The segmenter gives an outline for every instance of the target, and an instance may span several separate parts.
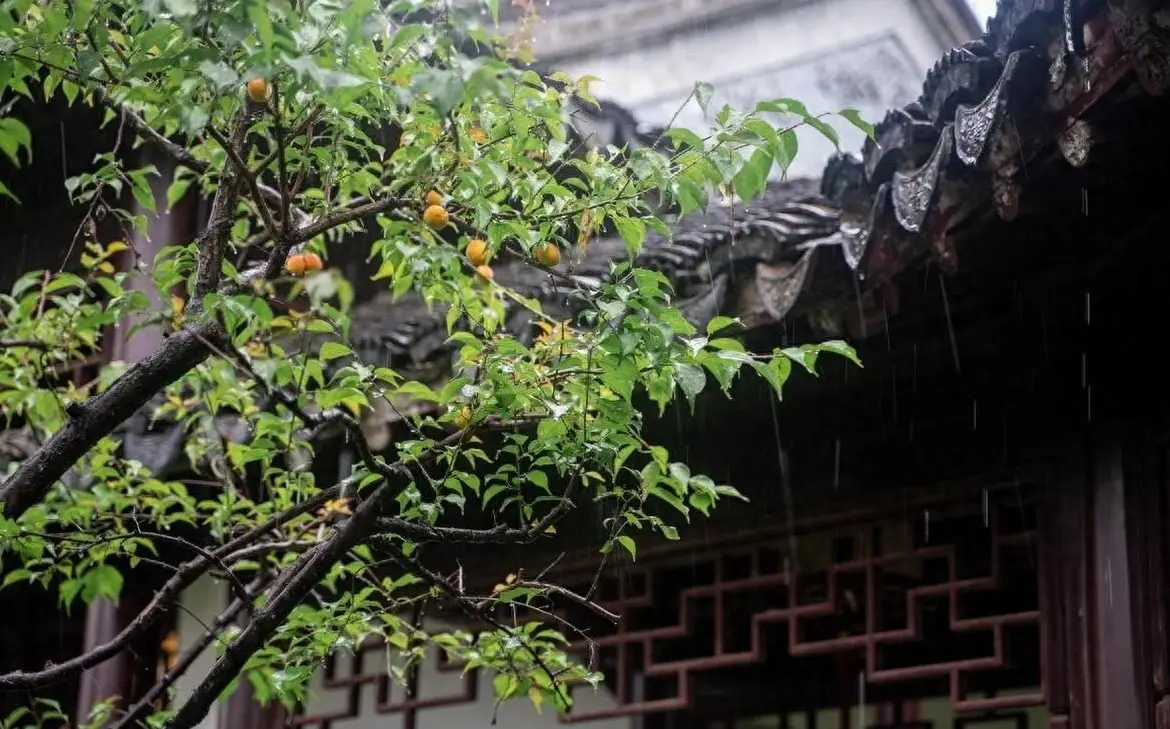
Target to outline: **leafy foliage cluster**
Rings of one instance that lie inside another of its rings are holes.
[[[570,126],[568,101],[591,103],[588,78],[543,77],[507,58],[511,44],[465,15],[423,0],[123,0],[0,0],[0,151],[15,165],[33,164],[31,130],[10,110],[52,96],[102,108],[120,141],[66,186],[72,201],[86,210],[80,269],[28,272],[0,300],[0,411],[36,445],[0,472],[2,586],[33,583],[52,589],[64,607],[119,597],[134,571],[161,565],[169,576],[139,617],[112,642],[60,664],[0,675],[0,689],[35,691],[111,659],[161,616],[200,575],[215,574],[232,586],[233,602],[185,651],[140,701],[130,706],[100,705],[83,726],[191,728],[244,675],[262,697],[297,705],[313,672],[328,655],[376,637],[394,649],[401,681],[429,649],[494,672],[498,700],[522,697],[566,711],[572,685],[601,677],[564,653],[566,626],[500,617],[509,602],[535,610],[559,600],[592,601],[540,580],[454,579],[427,566],[425,545],[539,544],[581,503],[607,502],[605,554],[617,548],[635,556],[638,534],[679,535],[662,513],[704,513],[738,492],[698,474],[640,436],[642,393],[663,409],[680,394],[691,403],[713,382],[725,392],[743,369],[757,372],[780,393],[794,364],[811,370],[820,351],[853,356],[839,341],[753,354],[728,335],[735,321],[721,316],[700,333],[673,306],[669,283],[662,274],[617,262],[608,281],[590,289],[546,268],[585,309],[578,321],[558,322],[472,265],[463,251],[471,238],[484,240],[489,257],[534,259],[534,247],[552,242],[568,254],[600,231],[616,231],[635,254],[650,229],[670,235],[658,210],[695,211],[718,189],[751,201],[796,154],[795,125],[810,124],[835,140],[833,129],[794,100],[767,101],[748,114],[722,108],[708,134],[668,129],[672,151],[592,149]],[[377,231],[366,251],[373,278],[397,295],[416,294],[443,310],[458,353],[455,378],[436,390],[355,355],[348,342],[354,287],[330,262],[360,228]],[[175,480],[127,457],[115,428],[142,408],[183,431],[188,480]],[[211,201],[210,219],[192,241],[175,241],[150,261],[139,255],[148,217],[195,195]],[[109,330],[126,334],[133,327],[167,332],[146,360],[106,365],[91,383],[61,376],[68,364],[95,356]],[[406,398],[434,406],[406,419],[411,435],[379,451],[368,443],[360,419],[374,404]],[[323,484],[310,467],[322,436],[340,431],[360,454],[351,474]],[[457,606],[478,629],[439,631],[420,620],[422,607],[437,600]],[[193,693],[158,710],[198,654],[211,650],[219,657]],[[504,302],[528,307],[546,332],[534,342],[504,328]],[[150,188],[158,169],[130,151],[139,144],[178,166],[163,201]],[[324,269],[293,277],[284,267],[290,255],[310,252],[325,260]],[[431,189],[443,192],[444,224],[424,223],[422,200]],[[52,713],[28,708],[6,717],[4,729],[37,725]],[[122,240],[101,242],[94,233],[98,216],[117,222]],[[245,428],[245,438],[221,438],[225,418]],[[691,100],[707,108],[712,88],[699,83]],[[468,514],[490,514],[493,527],[469,527]],[[150,289],[168,305],[152,309]]]

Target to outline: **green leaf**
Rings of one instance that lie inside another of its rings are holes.
[[[714,94],[714,87],[712,84],[703,82],[696,82],[694,89],[694,96],[704,116],[707,117],[709,106]]]
[[[271,51],[275,41],[275,34],[271,19],[268,13],[267,4],[253,2],[248,4],[247,13],[249,18],[263,47],[267,51]]]
[[[773,163],[773,157],[771,153],[763,149],[757,149],[734,177],[733,186],[736,194],[746,205],[756,198],[763,190]]]
[[[439,116],[444,117],[450,113],[461,101],[464,84],[463,79],[454,71],[438,68],[434,68],[415,74],[413,85],[420,94],[424,95]]]
[[[706,383],[706,376],[701,367],[681,362],[675,365],[674,374],[674,379],[680,389],[693,406],[696,396],[701,392]]]
[[[799,149],[797,133],[793,130],[784,130],[777,135],[777,140],[772,150],[775,163],[781,168],[782,174],[786,174],[788,169],[796,158]]]
[[[499,673],[493,679],[493,690],[496,698],[501,701],[505,701],[515,695],[519,687],[519,682],[516,676],[511,674]]]
[[[641,247],[646,235],[646,225],[639,219],[621,216],[613,216],[613,222],[628,251],[631,255],[635,254]]]
[[[141,208],[151,213],[157,213],[157,208],[154,193],[145,174],[136,173],[128,174],[131,184],[131,191],[135,200]]]
[[[839,150],[839,137],[835,129],[819,118],[809,116],[805,120],[806,123],[818,131],[834,145]]]
[[[874,134],[874,126],[861,118],[859,110],[849,108],[841,110],[838,114],[858,129],[862,131],[868,138],[875,139]]]
[[[836,354],[845,357],[855,364],[860,367],[864,367],[857,354],[854,348],[842,341],[838,340],[828,340],[817,345],[820,350]]]
[[[198,66],[199,72],[212,83],[213,87],[220,90],[238,86],[241,82],[241,78],[237,72],[221,61],[214,62],[209,60],[204,60]]]
[[[12,162],[17,167],[21,166],[20,150],[25,149],[29,155],[27,160],[31,162],[31,134],[27,126],[17,119],[10,117],[0,117],[0,149]]]
[[[176,177],[168,186],[166,197],[167,209],[173,209],[186,193],[192,181],[192,178]]]
[[[101,564],[86,573],[82,590],[82,598],[88,603],[94,599],[100,597],[115,599],[120,595],[124,583],[123,576],[113,565]]]
[[[783,399],[783,388],[791,371],[791,361],[784,357],[777,357],[767,362],[754,362],[753,365],[757,372],[772,388],[778,399]]]
[[[330,341],[325,343],[321,346],[319,355],[322,360],[327,361],[350,355],[353,353],[351,348],[346,345],[339,342]]]
[[[526,473],[528,481],[545,491],[549,491],[549,483],[547,474],[544,471],[534,470]]]
[[[666,131],[666,137],[674,143],[676,149],[681,150],[685,147],[689,147],[701,151],[704,147],[703,140],[694,132],[688,129],[681,127],[672,127]]]
[[[632,559],[636,559],[636,544],[633,538],[625,535],[619,535],[616,540],[630,555]]]
[[[719,315],[712,318],[708,323],[706,327],[706,334],[711,335],[716,333],[731,326],[736,325],[741,323],[738,318]]]
[[[492,18],[494,24],[499,24],[500,0],[485,0],[486,5]]]

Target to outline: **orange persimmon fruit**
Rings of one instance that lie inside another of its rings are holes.
[[[486,242],[481,239],[473,239],[467,244],[466,254],[470,262],[475,266],[482,266],[487,264],[488,260],[488,248]]]
[[[425,208],[423,215],[424,222],[430,227],[437,230],[446,226],[449,221],[449,214],[441,205],[433,204]]]

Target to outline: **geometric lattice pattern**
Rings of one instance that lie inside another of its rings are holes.
[[[469,670],[463,680],[457,682],[458,690],[446,695],[419,697],[419,687],[413,684],[406,689],[395,683],[386,670],[388,650],[383,642],[370,641],[349,654],[336,654],[325,663],[322,689],[329,693],[344,692],[344,700],[338,709],[291,717],[288,725],[326,729],[330,729],[333,722],[357,718],[363,707],[362,696],[368,685],[376,694],[372,709],[376,715],[400,715],[402,727],[414,726],[414,715],[421,710],[472,703],[477,699],[478,673],[475,669]],[[458,673],[462,668],[445,660],[441,654],[435,654],[436,670],[442,673]],[[347,675],[339,675],[338,660],[350,662]]]
[[[667,565],[637,566],[607,585],[598,602],[623,617],[617,627],[573,646],[604,672],[617,700],[613,707],[574,713],[569,722],[696,708],[702,695],[728,697],[743,675],[759,675],[769,663],[778,679],[820,671],[822,684],[833,684],[832,657],[852,656],[868,691],[898,698],[900,685],[949,697],[955,713],[1042,705],[1045,700],[1040,664],[1039,558],[1035,549],[1034,512],[1017,503],[999,508],[987,503],[963,513],[923,514],[913,527],[906,518],[798,538],[797,560],[783,556],[792,552],[791,541]],[[822,705],[856,701],[856,696],[824,696]]]
[[[951,712],[967,714],[971,729],[981,726],[975,713],[1046,705],[1041,655],[1039,590],[1042,560],[1036,548],[1035,510],[1015,491],[1001,505],[989,496],[974,504],[880,521],[873,520],[720,550],[695,550],[681,558],[630,565],[602,580],[593,599],[621,618],[616,626],[575,605],[562,606],[560,617],[589,635],[571,646],[605,675],[610,701],[577,702],[566,721],[577,722],[682,711],[692,713],[731,702],[738,706],[764,695],[774,711],[778,702],[793,702],[785,711],[814,712],[857,705],[860,699],[884,712],[894,707],[912,707],[920,700],[948,697]],[[293,718],[291,725],[321,729],[365,713],[401,716],[401,727],[413,727],[419,710],[476,703],[479,678],[474,670],[444,693],[402,689],[387,675],[385,645],[366,645],[353,655],[332,659],[325,668],[321,694],[330,694],[330,710]],[[900,718],[892,723],[877,714],[875,726],[930,726],[899,708]],[[439,659],[439,670],[450,673],[461,669]],[[350,663],[344,676],[338,669],[340,659]],[[589,583],[575,587],[583,595]]]

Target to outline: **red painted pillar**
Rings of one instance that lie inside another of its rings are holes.
[[[160,215],[152,215],[134,203],[133,213],[148,215],[148,236],[138,235],[132,243],[142,260],[136,262],[134,254],[127,254],[123,265],[127,267],[140,263],[142,274],[131,279],[130,286],[148,295],[154,308],[163,304],[148,274],[155,256],[163,247],[192,239],[194,232],[191,200],[178,203],[174,211],[165,211],[166,189],[173,178],[174,166],[169,159],[153,152],[152,148],[142,148],[140,164],[154,164],[161,174],[150,181]],[[114,696],[119,697],[119,705],[125,707],[148,687],[141,684],[153,673],[159,648],[154,631],[148,631],[151,641],[135,647],[149,652],[145,655],[133,655],[139,651],[123,651],[117,656],[81,674],[78,696],[78,719],[84,719],[95,704]],[[127,579],[122,597],[116,604],[104,599],[95,601],[87,608],[84,647],[87,651],[111,640],[124,629],[145,605],[150,596],[134,589],[134,580]],[[130,330],[139,320],[133,316],[117,330],[109,332],[110,342],[104,352],[106,361],[117,360],[134,362],[151,353],[163,340],[160,327],[141,328],[131,335]]]

